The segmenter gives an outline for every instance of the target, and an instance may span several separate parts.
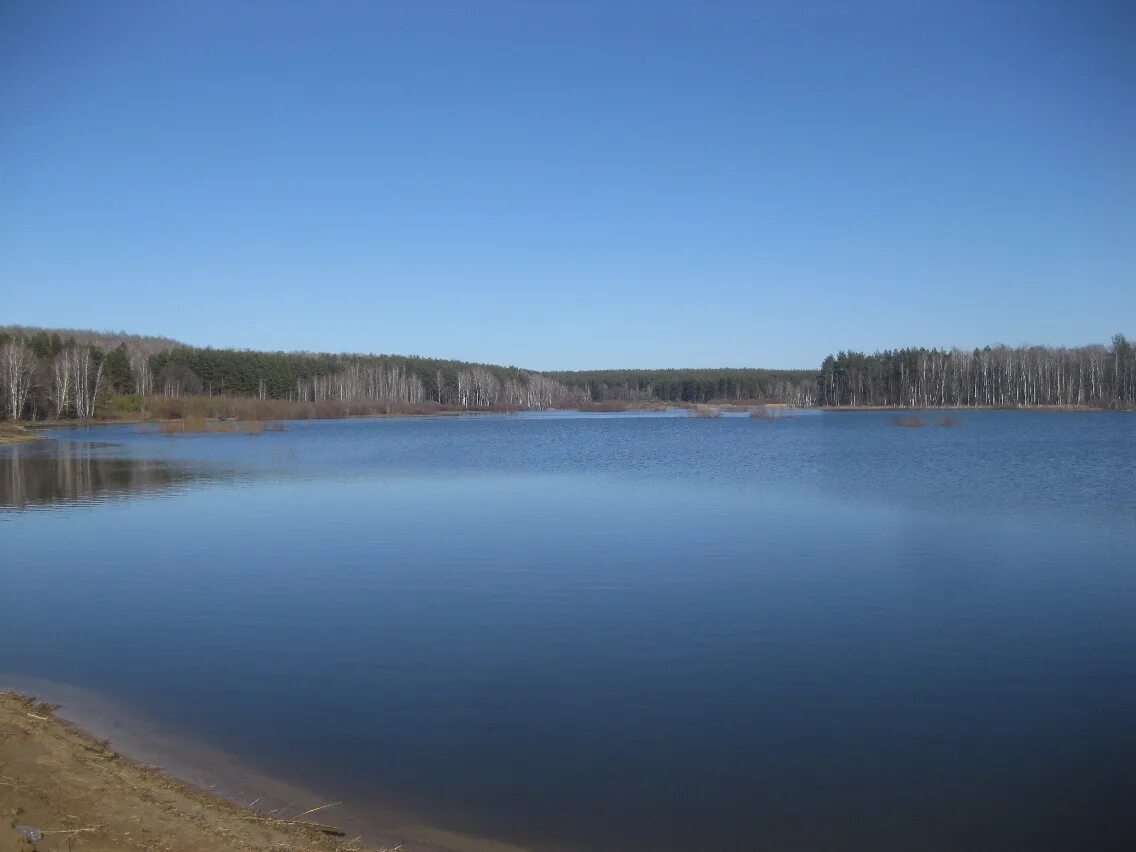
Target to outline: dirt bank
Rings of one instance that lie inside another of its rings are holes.
[[[348,802],[332,805],[330,799],[263,773],[202,742],[190,740],[119,703],[80,687],[0,673],[0,844],[0,852],[78,850],[274,850],[404,852],[529,852],[525,847],[441,829],[374,805]],[[29,826],[45,833],[34,845],[27,844],[15,826]],[[26,695],[42,695],[61,703],[59,711]],[[336,836],[307,823],[316,823],[345,832]]]
[[[304,815],[294,811],[290,819],[274,819],[217,797],[204,790],[166,776],[156,768],[131,761],[53,714],[53,707],[10,691],[0,693],[0,852],[74,850],[310,850],[314,852],[358,850],[364,847],[348,838],[334,835],[315,823],[322,818],[332,820],[327,810]]]

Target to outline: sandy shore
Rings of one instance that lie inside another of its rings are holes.
[[[74,725],[54,715],[54,707],[11,691],[0,694],[0,851],[34,848],[40,850],[239,850],[360,850],[362,845],[345,837],[337,827],[319,823],[323,812],[277,819],[229,802],[207,791],[163,774],[158,768],[126,759],[108,745],[90,737]]]
[[[21,680],[15,684],[24,692],[0,691],[0,852],[76,850],[197,850],[307,850],[311,852],[379,850],[406,852],[522,852],[522,848],[399,820],[395,814],[363,813],[244,766],[227,753],[162,732],[150,721],[92,692],[61,684]],[[81,709],[77,725],[74,714],[27,696],[30,691]],[[32,829],[43,836],[30,845],[20,827]]]

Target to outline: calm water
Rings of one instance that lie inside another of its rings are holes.
[[[835,849],[1131,849],[1136,840],[1136,415],[981,412],[962,415],[960,428],[895,429],[886,413],[809,413],[780,421],[568,414],[287,424],[283,433],[165,437],[118,426],[63,433],[64,441],[0,450],[1,671],[74,683],[112,695],[286,777],[365,805],[376,802],[428,823],[550,850]]]

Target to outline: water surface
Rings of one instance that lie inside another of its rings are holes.
[[[957,428],[895,429],[887,413],[804,413],[780,420],[562,414],[292,423],[281,433],[164,436],[116,426],[60,433],[60,441],[0,451],[0,574],[9,604],[0,632],[0,671],[68,682],[105,692],[282,776],[384,813],[547,850],[1134,848],[1136,778],[1136,415],[975,411]]]

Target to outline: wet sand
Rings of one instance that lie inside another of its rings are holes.
[[[18,687],[22,692],[0,692],[0,852],[33,848],[45,852],[60,850],[309,850],[313,852],[398,849],[402,852],[523,852],[519,847],[397,820],[396,815],[355,809],[251,769],[224,752],[171,734],[140,715],[97,694],[69,685],[0,676],[0,688]],[[30,846],[17,826],[31,827],[44,835]],[[48,698],[46,704],[28,694]]]

